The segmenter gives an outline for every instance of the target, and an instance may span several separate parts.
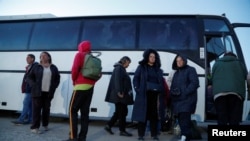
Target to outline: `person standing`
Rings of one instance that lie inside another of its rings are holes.
[[[148,49],[144,51],[143,55],[143,59],[140,61],[135,73],[133,80],[133,85],[136,92],[135,102],[134,105],[132,115],[132,120],[138,122],[138,133],[139,137],[138,140],[144,140],[147,120],[148,121],[150,122],[150,127],[151,137],[155,140],[159,140],[158,136],[157,135],[158,128],[157,126],[159,122],[160,117],[159,108],[159,103],[158,98],[159,100],[160,95],[165,94],[164,91],[164,85],[163,72],[161,68],[160,56],[159,55],[157,51],[153,49]]]
[[[32,97],[32,105],[33,109],[32,111],[33,115],[31,128],[31,132],[34,133],[38,133],[36,134],[42,133],[39,131],[41,119],[42,121],[42,127],[43,125],[45,131],[48,131],[48,127],[50,114],[51,100],[53,99],[55,91],[58,86],[60,82],[60,75],[58,69],[56,65],[52,64],[52,60],[51,55],[47,52],[45,51],[40,53],[40,64],[36,65],[30,72],[28,75],[28,81],[31,87],[32,87],[31,91]]]
[[[105,99],[106,102],[113,103],[115,104],[115,111],[110,119],[104,129],[110,134],[114,134],[111,129],[113,127],[117,120],[119,120],[119,125],[120,135],[123,136],[132,136],[132,134],[127,132],[125,129],[126,125],[126,118],[128,111],[128,107],[126,106],[133,104],[133,95],[131,79],[126,71],[126,69],[129,65],[131,63],[131,59],[129,57],[125,56],[121,58],[119,62],[114,64],[114,68],[109,84],[107,92]]]
[[[199,81],[197,73],[194,67],[187,65],[187,58],[181,55],[177,55],[174,60],[172,64],[172,69],[176,71],[175,72],[173,76],[170,89],[171,105],[172,111],[173,113],[176,117],[178,121],[181,131],[181,141],[185,141],[190,140],[191,136],[191,130],[190,130],[192,126],[191,115],[195,112],[196,108],[197,100],[197,90],[199,86]]]
[[[217,60],[216,61],[212,68],[212,83],[213,89],[212,89],[214,97],[217,116],[217,124],[220,125],[239,125],[242,119],[243,105],[244,100],[245,98],[246,86],[246,82],[247,72],[244,66],[233,52],[226,52],[223,57]]]
[[[89,41],[82,41],[78,46],[78,51],[75,56],[72,67],[71,71],[71,75],[74,88],[69,107],[69,111],[70,129],[70,135],[69,140],[76,141],[85,141],[87,136],[89,120],[89,110],[92,99],[95,83],[99,80],[94,80],[84,77],[81,72],[81,70],[82,66],[83,68],[85,55],[91,51],[91,42]],[[81,124],[81,128],[78,136],[78,113],[79,109],[81,113],[81,119],[80,117]]]
[[[28,54],[26,58],[26,61],[28,65],[25,67],[26,71],[23,78],[21,88],[21,90],[24,95],[23,104],[23,108],[21,114],[17,120],[12,122],[17,125],[28,124],[32,122],[32,107],[31,92],[31,88],[29,84],[27,82],[27,76],[30,71],[34,66],[38,64],[39,63],[35,62],[35,56],[32,54]]]

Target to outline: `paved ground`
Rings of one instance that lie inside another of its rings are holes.
[[[43,131],[42,134],[34,134],[30,132],[30,125],[22,125],[16,126],[10,122],[18,118],[18,114],[9,113],[4,111],[0,111],[0,141],[62,141],[67,139],[69,130],[68,119],[51,117],[51,121],[49,125],[49,131]],[[120,137],[118,128],[115,127],[111,129],[116,133],[113,135],[109,135],[104,129],[105,121],[93,120],[95,121],[91,121],[89,125],[89,129],[87,137],[87,141],[137,141],[137,129],[130,127],[132,128],[127,128],[127,131],[132,133],[134,135],[131,137],[127,137],[121,136]],[[159,137],[160,141],[177,141],[178,137],[174,135],[170,134],[166,132],[162,132]],[[202,133],[202,138],[204,139],[198,140],[195,141],[207,141],[207,137],[206,126],[198,124],[199,128]],[[149,134],[149,132],[145,138],[145,141],[150,141],[151,139]]]

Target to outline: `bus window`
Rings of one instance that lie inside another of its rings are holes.
[[[105,42],[103,41],[105,41],[107,37],[103,36],[106,30],[105,24],[103,22],[96,20],[89,20],[84,22],[84,27],[82,33],[82,39],[80,40],[89,40],[91,42],[92,46],[92,48],[101,47]],[[106,33],[107,36],[111,36],[109,34],[111,33]]]
[[[230,36],[225,36],[224,39],[226,50],[226,51],[230,51],[236,54],[237,56],[237,53],[235,49],[234,42],[233,44],[232,37]]]
[[[89,39],[92,43],[92,48],[95,49],[128,49],[135,48],[135,22],[128,20],[89,20],[84,22],[84,27],[82,35],[82,40]]]
[[[224,50],[224,45],[222,41],[223,41],[221,37],[213,37],[211,38],[207,38],[207,45],[206,43],[207,48],[207,52],[208,52],[215,55],[217,57],[224,53],[225,49]],[[211,58],[210,60],[212,60]]]
[[[139,47],[142,48],[166,48],[167,41],[169,34],[169,25],[167,21],[163,20],[157,20],[151,19],[149,20],[142,20],[140,24],[140,32]]]
[[[0,26],[0,50],[26,50],[28,46],[28,42],[31,31],[32,25],[32,23],[1,23]]]
[[[212,32],[214,31],[225,32],[229,32],[229,30],[226,24],[225,25],[225,21],[221,20],[213,19],[204,19],[205,32],[206,31]]]
[[[161,19],[149,19],[147,20],[142,20],[140,24],[140,32],[139,47],[142,48],[154,48],[159,49],[180,50],[193,50],[198,48],[198,34],[197,26],[198,28],[196,21],[193,19],[167,19],[163,20]]]
[[[212,60],[211,61],[217,58],[223,54],[224,54],[224,52],[230,51],[235,53],[236,54],[237,54],[235,48],[234,44],[233,44],[231,36],[227,36],[223,37],[213,37],[207,38],[207,45],[206,43],[207,48],[207,52],[211,54],[213,54],[213,56],[208,56],[208,60]]]
[[[33,35],[31,39],[30,48],[32,50],[60,50],[75,49],[77,45],[78,38],[80,29],[80,21],[73,20],[71,21],[55,21],[37,22],[35,25]]]

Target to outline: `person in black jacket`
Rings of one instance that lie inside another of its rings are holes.
[[[191,114],[195,113],[197,101],[197,90],[199,86],[199,81],[197,73],[195,68],[187,64],[187,58],[181,55],[176,55],[172,65],[172,69],[175,70],[174,76],[173,76],[170,89],[171,105],[173,114],[177,117],[179,125],[180,125],[181,133],[181,141],[185,141],[190,140],[191,136],[191,130],[190,130],[192,125],[191,118]]]
[[[138,136],[139,136],[138,140],[144,140],[145,133],[147,120],[148,121],[150,122],[150,128],[151,136],[153,140],[159,140],[158,136],[157,135],[157,130],[160,117],[159,98],[165,97],[161,95],[165,94],[164,88],[164,84],[163,71],[161,67],[160,57],[157,51],[153,49],[148,49],[144,51],[143,55],[143,59],[140,61],[135,73],[133,80],[133,85],[136,92],[135,102],[133,108],[132,116],[132,120],[138,122]]]
[[[29,84],[27,82],[27,76],[28,74],[34,66],[38,64],[39,63],[35,62],[35,56],[32,54],[28,54],[26,58],[26,60],[28,64],[25,68],[26,68],[26,71],[24,75],[21,87],[22,92],[25,96],[23,100],[23,108],[21,114],[17,120],[12,122],[17,125],[28,124],[32,122],[32,103],[31,92],[31,88]]]
[[[126,125],[126,118],[128,111],[128,110],[127,106],[133,104],[133,96],[131,80],[127,72],[126,73],[126,68],[128,67],[131,62],[130,58],[126,56],[123,56],[118,63],[115,63],[114,68],[109,84],[105,100],[107,102],[116,104],[115,105],[115,111],[113,115],[109,121],[108,122],[104,129],[110,134],[114,134],[111,129],[114,124],[115,124],[118,119],[119,121],[119,125],[120,135],[123,136],[132,136],[132,134],[127,132],[125,129]]]
[[[52,65],[52,60],[51,55],[47,52],[43,51],[40,55],[40,64],[36,65],[31,71],[28,75],[28,82],[32,88],[31,90],[32,98],[32,108],[33,106],[32,113],[33,113],[32,118],[31,132],[34,133],[40,133],[39,129],[40,125],[40,121],[42,117],[42,127],[43,125],[45,131],[48,131],[48,127],[49,121],[50,112],[51,100],[53,99],[55,91],[58,86],[60,82],[60,75],[57,67],[53,64]]]

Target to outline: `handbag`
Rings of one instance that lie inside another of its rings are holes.
[[[147,81],[147,90],[154,91],[160,91],[160,85],[157,83]]]

